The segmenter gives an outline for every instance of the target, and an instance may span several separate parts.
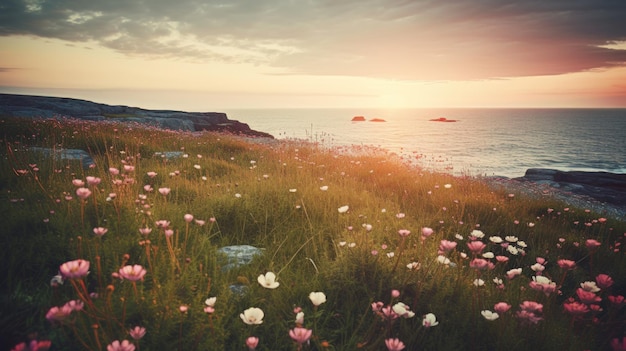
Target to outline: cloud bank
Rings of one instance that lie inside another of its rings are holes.
[[[626,65],[626,50],[615,49],[609,44],[626,42],[626,0],[545,1],[541,0],[509,1],[498,0],[452,1],[370,0],[351,1],[322,0],[266,1],[232,0],[226,2],[199,0],[105,0],[0,0],[0,36],[24,35],[106,47],[125,55],[209,63],[214,61],[252,64],[273,67],[286,74],[357,76],[404,80],[472,80],[544,75],[554,75]]]

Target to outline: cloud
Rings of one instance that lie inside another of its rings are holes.
[[[465,1],[360,0],[262,1],[232,0],[227,2],[192,0],[168,0],[138,1],[116,0],[99,1],[83,0],[5,0],[0,3],[0,36],[25,35],[60,39],[77,43],[95,43],[127,55],[204,62],[244,62],[274,67],[288,74],[363,76],[407,80],[468,80],[560,74],[626,65],[626,52],[606,45],[626,41],[626,28],[623,24],[626,2],[619,0],[550,1],[536,0],[514,1],[491,0]]]

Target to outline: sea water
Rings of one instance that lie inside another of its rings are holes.
[[[603,171],[626,173],[626,109],[259,109],[227,110],[228,117],[249,124],[252,129],[267,132],[279,139],[304,139],[328,146],[372,146],[385,149],[421,166],[458,175],[520,177],[529,168],[550,168],[562,170]],[[363,122],[352,122],[353,116],[363,116],[367,120]],[[457,122],[436,122],[430,120],[441,117]],[[386,122],[372,122],[373,118],[384,119]]]

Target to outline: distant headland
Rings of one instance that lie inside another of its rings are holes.
[[[45,118],[64,117],[96,121],[108,121],[131,122],[152,125],[158,128],[185,131],[208,131],[225,132],[240,135],[259,137],[274,138],[270,134],[250,129],[248,124],[229,119],[225,113],[217,112],[188,112],[172,110],[153,110],[119,105],[113,106],[79,99],[55,97],[9,94],[0,94],[0,116],[35,118]]]

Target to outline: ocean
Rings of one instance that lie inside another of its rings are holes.
[[[385,149],[400,156],[410,162],[428,169],[459,175],[521,177],[528,168],[549,168],[563,170],[602,171],[626,173],[626,109],[476,109],[269,109],[225,110],[229,118],[249,124],[252,129],[269,133],[278,139],[303,139],[319,143],[325,146],[372,146]],[[352,122],[353,116],[365,116],[366,122]],[[435,122],[429,120],[443,117],[457,122]],[[386,122],[372,122],[374,118],[384,119]]]

